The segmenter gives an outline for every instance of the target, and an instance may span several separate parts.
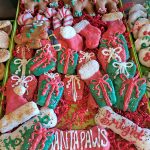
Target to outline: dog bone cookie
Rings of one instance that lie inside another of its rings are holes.
[[[106,106],[102,108],[99,108],[99,111],[95,117],[95,120],[96,124],[102,126],[102,127],[111,129],[114,132],[120,135],[120,136],[128,141],[133,142],[134,146],[135,145],[138,150],[149,150],[150,140],[150,130],[148,129],[139,127],[139,126],[128,119],[114,112],[109,106]]]

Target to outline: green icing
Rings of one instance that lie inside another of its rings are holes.
[[[93,80],[89,86],[90,90],[91,93],[94,98],[99,106],[102,107],[103,107],[107,105],[104,98],[100,85],[99,87],[100,91],[101,89],[100,96],[98,96],[98,92],[95,88],[95,86],[97,83]],[[112,89],[112,91],[110,91],[106,85],[104,85],[110,100],[112,104],[115,104],[116,102],[116,97],[114,87],[112,82],[111,79],[107,78],[109,79],[105,80],[110,86]]]
[[[75,70],[77,65],[78,59],[78,55],[79,54],[75,53],[73,55],[74,64],[72,65],[70,61],[69,62],[67,73],[68,74],[75,74]],[[57,59],[58,57],[57,62],[57,71],[60,73],[64,73],[64,60],[61,65],[60,61],[62,60],[61,55],[62,57],[62,51],[58,51],[58,54]]]
[[[121,41],[123,43],[121,43],[123,46],[125,50],[126,54],[126,60],[130,58],[129,50],[128,47],[127,42],[124,36],[125,35],[119,34],[118,37]]]
[[[145,93],[146,89],[146,82],[145,84],[141,84],[139,81],[138,88],[140,92],[139,96],[140,97],[136,98],[136,91],[134,87],[134,89],[131,96],[128,108],[128,111],[135,112],[138,106],[138,105],[142,98]],[[115,105],[115,107],[119,108],[119,109],[123,110],[124,102],[125,95],[127,94],[128,85],[126,86],[122,96],[120,94],[120,90],[122,86],[123,81],[122,80],[120,77],[121,76],[117,76],[116,80],[114,80],[115,89],[116,93],[117,101]]]
[[[46,85],[47,81],[45,80],[44,79],[41,83],[40,87],[38,91],[37,103],[36,101],[36,103],[41,106],[44,106],[46,101],[47,95],[48,97],[49,92],[51,89],[51,85],[49,85],[49,89],[47,91],[45,95],[42,95],[43,89]],[[61,98],[63,93],[64,87],[59,87],[59,92],[57,97],[55,92],[53,92],[51,97],[49,106],[47,106],[51,109],[55,109],[57,105],[60,100],[60,98]]]
[[[22,65],[20,63],[22,62],[18,61],[17,62],[17,63],[20,62],[19,64],[15,64],[15,61],[19,58],[13,58],[10,63],[10,73],[14,75],[14,74],[20,76],[21,76],[22,72]],[[30,75],[30,70],[27,68],[27,64],[26,67],[25,74],[26,76]],[[22,60],[22,59],[21,58],[21,60]]]
[[[148,0],[146,0],[144,5],[147,11],[148,17],[150,17],[150,1]]]
[[[74,13],[74,17],[81,17],[82,16],[82,12],[81,11],[77,11],[77,9]]]
[[[113,64],[114,63],[119,61],[115,60],[111,60],[109,64],[107,66],[106,72],[107,72],[109,76],[112,81],[116,78],[116,73],[118,69],[119,68],[114,67]],[[128,61],[133,63],[133,66],[131,67],[126,67],[126,69],[129,74],[128,78],[130,78],[134,77],[134,76],[136,72],[136,66],[134,62],[132,61]]]
[[[40,75],[45,73],[46,72],[50,71],[52,69],[56,66],[56,63],[53,61],[52,61],[47,65],[45,65],[47,66],[43,68],[43,65],[41,65],[32,71],[30,72],[36,76],[40,76]],[[28,62],[27,66],[27,70],[30,70],[30,67],[36,63],[34,61],[37,56],[39,56],[42,51],[38,51],[32,59]]]

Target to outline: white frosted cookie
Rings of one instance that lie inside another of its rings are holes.
[[[129,14],[130,15],[135,12],[139,10],[146,12],[146,8],[142,5],[140,4],[136,4],[130,9]]]
[[[0,48],[4,48],[7,49],[9,45],[9,37],[7,33],[1,30],[0,31]]]
[[[141,38],[145,36],[145,35],[149,35],[150,31],[150,24],[146,24],[144,25],[140,28],[140,29],[138,33],[138,38]]]
[[[150,23],[150,20],[146,18],[139,18],[135,23],[133,27],[133,34],[135,39],[139,38],[138,37],[138,33],[140,28],[144,25]]]
[[[141,64],[147,67],[150,67],[150,47],[140,50],[139,55],[139,60]]]
[[[52,127],[56,126],[57,122],[57,117],[53,110],[48,108],[43,108],[39,111],[41,112],[36,116],[29,120],[19,127],[14,131],[11,133],[7,133],[0,136],[0,150],[5,150],[7,149],[12,150],[16,149],[14,150],[21,150],[22,145],[26,143],[23,142],[25,142],[23,137],[22,135],[28,131],[36,122],[40,122],[44,128],[54,128]],[[12,142],[15,141],[15,143]],[[8,138],[9,137],[11,138]]]
[[[139,10],[135,12],[130,15],[128,21],[129,27],[132,29],[136,20],[138,20],[140,18],[147,18],[147,13],[142,11],[143,10]]]
[[[39,114],[39,110],[36,104],[37,103],[31,102],[29,102],[25,104],[14,111],[5,115],[4,116],[0,121],[0,132],[3,133],[7,132],[18,126],[18,125],[23,123],[25,122],[34,116],[38,114]]]
[[[102,127],[111,129],[111,130],[117,134],[121,135],[120,136],[128,141],[132,142],[136,147],[139,150],[150,150],[150,130],[148,129],[139,127],[139,126],[128,119],[114,112],[111,107],[107,106],[104,107],[100,108],[99,107],[99,112],[96,114],[95,119],[96,124]]]
[[[121,12],[114,12],[112,13],[108,13],[103,15],[102,20],[103,21],[108,22],[109,21],[122,20],[123,16],[123,13]]]
[[[150,36],[144,36],[143,38],[139,38],[135,41],[135,45],[136,51],[140,51],[140,50],[145,48],[150,47]]]

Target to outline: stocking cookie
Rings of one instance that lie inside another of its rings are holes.
[[[101,126],[105,128],[109,128],[110,129],[117,134],[118,134],[123,138],[130,142],[132,141],[133,143],[136,147],[139,150],[143,149],[144,150],[149,150],[150,140],[150,130],[148,129],[139,127],[139,126],[128,119],[114,112],[110,107],[106,106],[104,107],[99,109],[99,111],[95,117],[95,120],[96,124]]]

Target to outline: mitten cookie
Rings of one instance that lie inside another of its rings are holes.
[[[16,44],[23,45],[25,45],[32,49],[38,49],[42,47],[42,45],[41,40],[45,40],[48,39],[47,28],[45,24],[42,24],[38,25],[34,24],[32,27],[26,26],[23,27],[21,31],[21,33],[17,34],[14,38]]]
[[[31,49],[28,47],[24,45],[16,45],[13,51],[13,56],[19,58],[19,59],[23,59],[24,58],[28,60],[32,58],[34,55],[35,51],[32,49]]]
[[[63,80],[65,86],[64,87],[64,98],[67,100],[77,102],[75,101],[82,100],[84,89],[84,83],[78,76],[74,75],[66,75],[64,79]]]
[[[111,79],[113,80],[117,78],[116,77],[120,74],[124,74],[127,78],[131,78],[134,77],[134,76],[136,72],[136,66],[134,62],[133,61],[125,62],[118,62],[118,61],[114,59],[112,60],[111,60],[107,67],[106,71]]]
[[[33,58],[29,61],[27,66],[27,70],[29,69],[31,72],[32,73],[36,76],[39,76],[45,72],[47,72],[54,68],[56,64],[56,59],[54,54],[55,50],[53,48],[50,44],[46,44],[45,47],[44,47],[40,50],[38,50]]]
[[[62,96],[64,88],[64,83],[62,82],[60,77],[59,74],[51,74],[53,73],[44,75],[44,79],[40,82],[38,93],[38,95],[36,103],[41,106],[45,106],[50,108],[51,109],[55,109]]]
[[[101,36],[101,31],[96,27],[92,25],[86,20],[83,20],[78,23],[74,25],[74,29],[77,30],[75,31],[85,38],[85,40],[86,48],[93,49],[97,47],[99,43]]]
[[[0,30],[5,31],[9,36],[12,30],[12,25],[10,21],[8,20],[4,21],[0,21]]]
[[[57,64],[57,70],[59,73],[68,74],[74,74],[75,72],[75,71],[77,64],[78,60],[78,56],[77,52],[73,50],[68,48],[66,49],[62,48],[61,51],[58,51]]]
[[[78,34],[76,32],[74,28],[70,26],[65,26],[67,27],[61,27],[60,30],[60,34],[62,37],[62,41],[63,39],[65,43],[66,42],[68,46],[68,48],[73,49],[71,50],[79,51],[83,49],[83,41],[82,37]]]
[[[117,99],[116,107],[122,110],[126,111],[128,110],[132,112],[136,111],[137,108],[139,103],[141,100],[146,91],[146,80],[143,78],[140,79],[138,74],[134,77],[129,79],[122,74],[122,75],[116,77],[115,81],[114,79],[116,95]]]
[[[111,129],[114,133],[118,134],[124,139],[125,139],[130,142],[132,141],[135,146],[136,146],[137,150],[149,150],[150,140],[150,130],[148,129],[139,127],[138,125],[134,123],[130,120],[114,112],[111,107],[106,106],[102,108],[99,108],[99,111],[95,117],[95,120],[96,124],[105,128]]]
[[[144,36],[143,38],[139,38],[135,41],[135,45],[136,51],[140,51],[142,49],[146,49],[144,48],[150,47],[150,35],[146,35],[148,36]]]
[[[106,69],[108,65],[112,59],[115,59],[120,62],[125,62],[126,60],[126,53],[123,47],[120,45],[120,46],[113,48],[109,47],[111,48],[100,48],[98,52],[98,59],[100,63],[101,64],[104,71],[106,71]]]
[[[141,64],[147,67],[150,67],[150,47],[143,49],[140,50],[139,55],[139,60]]]

